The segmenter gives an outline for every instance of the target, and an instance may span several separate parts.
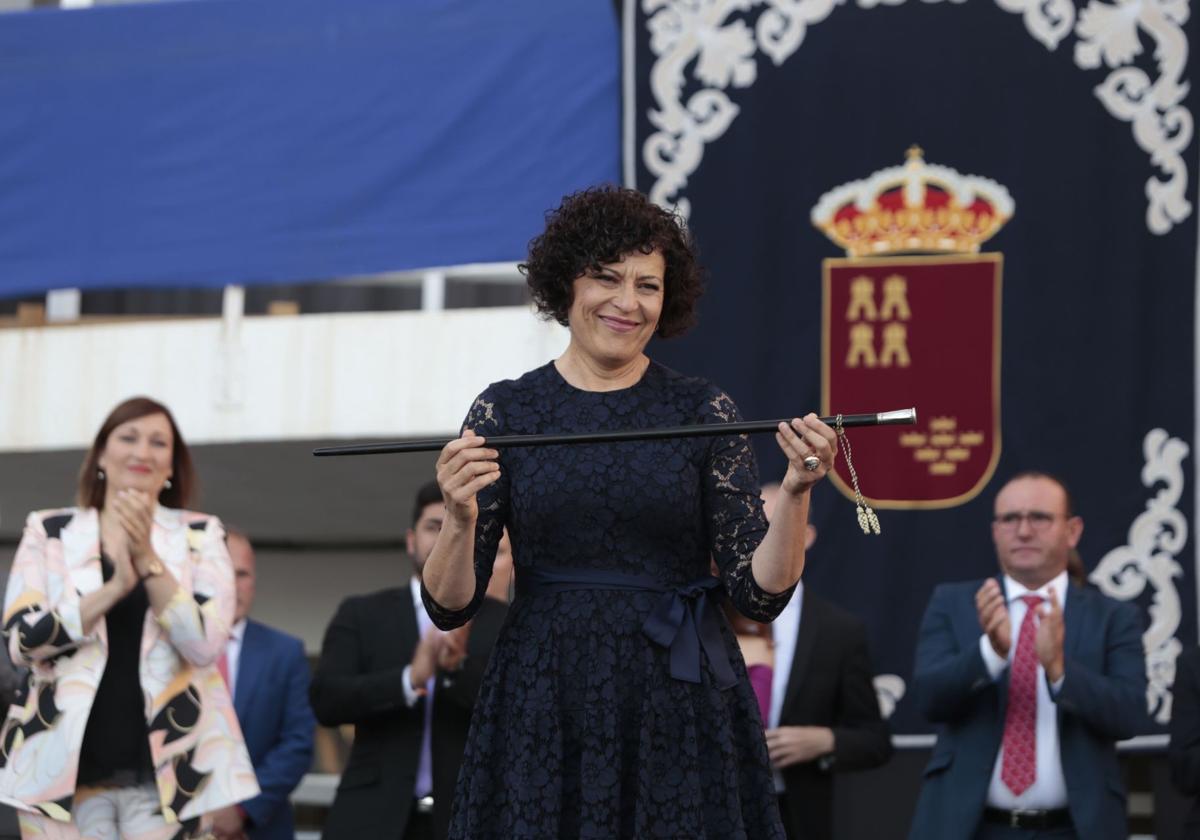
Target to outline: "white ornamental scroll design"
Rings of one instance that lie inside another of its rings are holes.
[[[692,173],[700,166],[705,146],[723,135],[740,111],[726,90],[751,86],[757,79],[756,51],[761,50],[778,66],[797,51],[810,27],[824,20],[842,0],[642,0],[654,61],[649,74],[655,105],[647,115],[656,130],[643,142],[642,161],[655,180],[649,195],[659,205],[673,206],[687,219],[691,205],[683,192]],[[1092,0],[1077,17],[1073,0],[994,0],[1005,11],[1021,14],[1028,32],[1052,52],[1073,31],[1078,39],[1074,52],[1075,65],[1090,70],[1105,65],[1111,72],[1094,92],[1111,115],[1132,125],[1134,139],[1163,177],[1153,174],[1146,180],[1146,225],[1152,233],[1163,235],[1192,213],[1186,197],[1188,170],[1183,154],[1193,134],[1193,117],[1183,103],[1188,87],[1183,78],[1189,49],[1183,26],[1189,15],[1189,0],[1117,0],[1116,4]],[[1142,54],[1141,36],[1153,41],[1157,74],[1155,78],[1133,63]],[[861,9],[899,5],[906,0],[854,0]],[[690,67],[696,84],[687,79]]]
[[[1148,711],[1159,724],[1170,722],[1176,659],[1183,647],[1175,635],[1181,620],[1181,602],[1174,579],[1184,574],[1175,557],[1185,546],[1188,536],[1188,522],[1178,508],[1184,485],[1183,461],[1189,453],[1189,446],[1180,439],[1171,437],[1162,429],[1153,429],[1144,438],[1143,449],[1146,461],[1141,473],[1142,483],[1148,488],[1163,485],[1130,527],[1125,545],[1112,549],[1103,558],[1089,577],[1106,595],[1123,600],[1138,598],[1149,584],[1154,589],[1149,611],[1151,622],[1143,637],[1146,658]]]

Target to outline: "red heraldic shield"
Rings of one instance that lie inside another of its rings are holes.
[[[852,454],[864,497],[879,508],[944,508],[962,504],[976,496],[991,478],[1000,455],[1000,317],[1002,256],[998,254],[829,259],[823,262],[823,414],[851,414],[917,407],[919,425],[881,428],[860,434],[850,433]],[[833,483],[851,499],[853,490],[846,458],[839,454]]]

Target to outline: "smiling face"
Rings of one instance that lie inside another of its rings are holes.
[[[1071,550],[1077,545],[1082,534],[1083,522],[1079,517],[1070,515],[1065,491],[1056,481],[1043,477],[1024,477],[1008,482],[996,497],[993,526],[993,538],[1001,568],[1011,577],[1030,589],[1039,588],[1066,569]]]
[[[661,252],[656,250],[649,254],[634,251],[618,262],[601,265],[598,271],[585,273],[573,280],[573,297],[568,317],[572,346],[592,361],[603,367],[618,367],[629,363],[639,357],[657,328],[664,302],[665,262]]]
[[[164,413],[153,413],[131,420],[115,427],[106,440],[97,462],[106,475],[106,493],[111,494],[123,489],[134,489],[147,493],[156,500],[166,480],[173,474],[174,441],[170,422]]]

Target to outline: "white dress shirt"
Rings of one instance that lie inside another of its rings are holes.
[[[772,624],[772,633],[774,658],[769,718],[766,724],[769,729],[778,728],[793,661],[803,602],[803,584],[802,579],[797,585],[790,600]],[[774,784],[776,793],[783,793],[785,789],[781,772],[773,770]]]
[[[1018,797],[1001,780],[1003,745],[997,754],[988,790],[987,802],[989,806],[1006,810],[1034,810],[1063,808],[1067,806],[1067,793],[1061,760],[1055,698],[1065,679],[1065,675],[1052,685],[1048,684],[1044,669],[1039,661],[1037,672],[1036,781]],[[1020,596],[1033,593],[1043,598],[1043,607],[1049,604],[1049,593],[1053,590],[1063,610],[1067,595],[1067,573],[1063,571],[1039,590],[1029,590],[1005,574],[1003,580],[1006,600],[1008,604],[1012,639],[1007,659],[1001,658],[992,647],[986,633],[981,636],[980,647],[985,664],[993,680],[998,680],[1009,666],[1017,648],[1021,628],[1028,608]]]
[[[236,696],[236,688],[238,668],[242,643],[246,627],[246,619],[241,619],[235,623],[231,629],[225,652],[228,675],[228,688],[231,699]]]
[[[433,625],[421,599],[419,578],[413,576],[410,580],[410,585],[418,627],[418,644],[425,634]],[[402,676],[402,683],[406,704],[410,708],[415,705],[422,695],[417,688],[413,687],[411,681],[411,664],[405,666]],[[431,697],[433,686],[432,678],[425,688]]]
[[[419,799],[432,793],[432,764],[431,733],[433,697],[436,680],[436,675],[431,675],[425,686],[427,702],[425,707],[424,730],[414,792],[414,797]],[[420,579],[414,575],[410,580],[410,588],[415,610],[418,628],[418,644],[428,630],[434,626],[422,602],[420,590]],[[402,684],[406,705],[411,708],[423,696],[412,686],[411,673],[411,663],[404,668],[402,675]]]

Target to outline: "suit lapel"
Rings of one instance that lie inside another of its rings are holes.
[[[405,656],[410,658],[420,640],[420,627],[415,609],[411,586],[411,581],[408,581],[398,590],[399,608],[395,614],[399,627],[399,637],[402,642],[401,649],[407,648],[408,652]],[[405,639],[411,640],[411,645],[403,645]]]
[[[97,509],[88,508],[78,511],[62,530],[59,537],[62,543],[63,561],[68,573],[72,587],[81,594],[85,595],[97,590],[104,584],[100,561],[99,517]]]
[[[247,620],[243,633],[234,680],[235,689],[234,702],[235,711],[240,721],[244,720],[250,705],[250,701],[259,684],[258,677],[262,675],[265,664],[261,647],[262,638],[260,628],[255,622]]]
[[[104,583],[100,558],[99,513],[94,507],[78,510],[59,534],[63,561],[67,574],[67,580],[62,582],[73,590],[81,601],[83,596],[100,589]],[[97,620],[92,629],[98,636],[103,646],[107,647],[107,623],[103,620]]]
[[[1065,663],[1073,658],[1079,645],[1082,634],[1080,625],[1083,621],[1086,610],[1086,605],[1080,602],[1085,596],[1082,588],[1074,586],[1069,579],[1067,585],[1064,589],[1064,603],[1062,604],[1064,628],[1063,654]],[[1056,716],[1061,728],[1063,709],[1060,704],[1055,703]]]
[[[998,712],[997,732],[1002,735],[1006,713],[1009,683],[1009,679],[1011,668],[1005,667],[996,683]],[[1005,584],[1004,575],[1000,574],[995,577],[1007,606],[1009,593]],[[973,618],[975,628],[979,627],[978,611],[975,605],[974,597],[972,597],[969,608]],[[1010,613],[1010,644],[1015,646],[1017,627],[1012,625],[1011,618],[1011,608]],[[968,634],[967,642],[974,638],[977,644],[979,630],[974,630]]]
[[[1080,602],[1084,591],[1069,582],[1064,591],[1063,617],[1064,625],[1064,660],[1068,660],[1074,657],[1080,641],[1081,635],[1080,625],[1084,618],[1083,612],[1084,604]]]
[[[817,603],[810,598],[806,587],[802,594],[801,614],[797,638],[783,704],[781,710],[781,718],[789,712],[800,691],[815,644],[819,622]]]
[[[180,511],[157,505],[155,510],[151,534],[151,544],[161,561],[181,583],[190,584],[190,575],[184,572],[190,560],[190,550],[188,530]]]

